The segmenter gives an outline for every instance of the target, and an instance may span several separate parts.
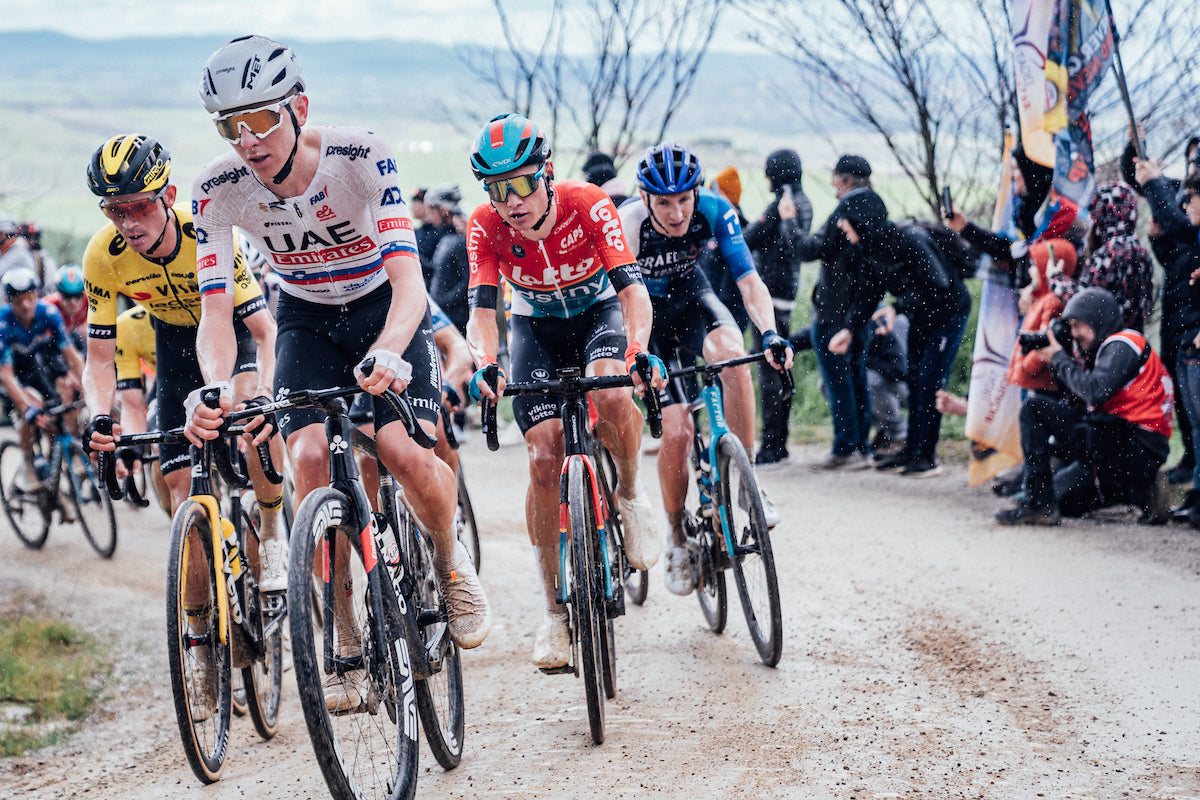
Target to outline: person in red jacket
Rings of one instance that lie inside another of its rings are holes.
[[[1021,291],[1019,306],[1024,315],[1021,326],[1021,331],[1036,332],[1045,330],[1053,319],[1061,315],[1064,303],[1051,287],[1051,278],[1057,274],[1072,279],[1076,272],[1076,251],[1071,243],[1063,239],[1051,239],[1037,242],[1030,248],[1029,271],[1031,282]],[[1059,390],[1045,362],[1036,351],[1025,351],[1018,342],[1014,346],[1006,378],[1007,382],[1023,389],[1057,394]]]
[[[1166,521],[1166,481],[1159,471],[1167,457],[1173,422],[1174,388],[1170,376],[1142,333],[1123,325],[1121,306],[1110,291],[1091,286],[1074,295],[1063,310],[1062,319],[1069,324],[1076,358],[1049,332],[1049,344],[1036,352],[1046,361],[1056,382],[1065,392],[1061,399],[1032,394],[1023,404],[1020,413],[1021,442],[1025,457],[1024,494],[1015,507],[996,511],[995,518],[1001,525],[1055,525],[1063,512],[1070,516],[1117,503],[1133,503],[1144,507],[1141,523],[1160,524]],[[1052,439],[1058,452],[1069,448],[1071,462],[1056,474],[1051,469]]]

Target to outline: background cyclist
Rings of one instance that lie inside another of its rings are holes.
[[[485,367],[496,362],[500,339],[495,315],[501,274],[513,286],[510,355],[514,382],[552,377],[558,367],[585,367],[589,375],[627,374],[651,332],[652,308],[611,200],[599,187],[579,181],[554,182],[550,146],[537,126],[522,116],[507,113],[488,122],[478,135],[471,157],[472,172],[485,184],[491,202],[474,210],[467,228],[470,267],[468,341],[479,369],[472,380],[472,395],[496,396],[481,378]],[[559,478],[564,455],[563,430],[556,398],[514,397],[513,412],[527,444],[531,478],[526,501],[526,522],[540,572],[546,612],[536,637],[532,661],[541,668],[555,668],[569,663],[570,646],[566,612],[554,599],[558,570]],[[613,456],[618,473],[617,502],[624,523],[626,552],[630,565],[647,570],[658,561],[662,544],[654,513],[638,474],[643,419],[626,388],[591,393],[599,415],[598,436]],[[656,389],[664,385],[660,361],[653,382]],[[502,372],[499,395],[507,379]]]
[[[650,339],[650,350],[670,362],[678,350],[685,360],[715,362],[745,355],[742,333],[730,311],[719,301],[697,259],[714,237],[737,285],[750,318],[761,333],[767,359],[776,369],[792,367],[791,345],[774,330],[774,312],[769,291],[757,273],[734,207],[725,198],[702,186],[704,173],[696,156],[680,145],[666,143],[648,149],[636,168],[641,200],[627,200],[620,208],[621,219],[654,307],[654,331]],[[663,395],[663,438],[658,461],[658,473],[669,524],[670,546],[666,552],[665,579],[668,590],[678,594],[689,594],[695,584],[686,548],[683,521],[689,476],[687,460],[692,444],[692,423],[686,397],[679,396],[674,383]],[[723,370],[721,380],[727,424],[747,448],[753,447],[755,424],[755,398],[748,364]],[[769,347],[781,343],[787,351],[783,365],[777,364]],[[778,522],[777,511],[763,496],[769,524]]]
[[[201,303],[195,269],[197,237],[189,211],[174,208],[177,190],[170,182],[170,153],[154,138],[133,133],[110,138],[95,151],[87,169],[89,190],[102,199],[98,205],[110,222],[93,236],[86,249],[83,268],[88,298],[88,356],[84,374],[84,394],[93,417],[86,439],[93,449],[113,451],[113,437],[95,432],[96,421],[113,415],[118,386],[115,368],[118,295],[125,295],[146,309],[153,318],[156,353],[161,354],[157,376],[159,429],[166,430],[185,424],[184,404],[187,394],[203,384],[195,350]],[[270,375],[276,329],[257,285],[238,257],[236,276],[237,336],[229,351],[237,366],[236,390],[243,399],[268,391],[258,386],[260,374]],[[286,591],[287,547],[278,519],[282,504],[282,487],[268,483],[256,458],[248,460],[261,515],[259,558],[260,589],[265,592]],[[164,443],[160,448],[160,466],[170,493],[172,513],[187,497],[191,488],[187,443]],[[145,432],[145,415],[122,415],[114,424],[114,435]],[[197,593],[191,600],[204,597],[204,581],[192,581]],[[279,464],[283,453],[277,446],[275,456]],[[124,465],[118,460],[118,473],[125,474]]]
[[[204,304],[198,347],[205,380],[223,388],[233,369],[228,347],[232,337],[235,225],[242,230],[282,280],[277,312],[280,321],[274,387],[278,398],[298,390],[357,383],[374,396],[389,388],[405,390],[422,425],[433,432],[440,412],[441,379],[411,219],[399,185],[395,162],[383,139],[365,130],[342,127],[305,127],[309,106],[300,66],[291,48],[262,36],[235,38],[210,57],[202,73],[200,96],[231,151],[209,164],[196,179],[192,195],[200,243],[198,268]],[[455,476],[438,457],[414,443],[389,406],[377,397],[374,408],[379,456],[401,485],[416,517],[433,538],[435,567],[447,601],[451,637],[463,649],[480,645],[490,628],[490,612],[469,555],[457,541],[454,520],[457,503]],[[322,411],[302,408],[278,416],[294,469],[296,501],[328,482],[329,460]],[[327,679],[326,703],[335,712],[357,711],[366,706],[362,670]],[[221,411],[195,407],[189,428],[191,436],[209,437],[231,403],[223,398]],[[339,625],[353,625],[353,610],[344,603],[334,606]],[[356,367],[368,357],[375,359],[371,376],[363,378]]]
[[[34,427],[45,403],[53,400],[70,401],[79,387],[83,362],[78,350],[73,346],[58,311],[38,297],[39,286],[33,268],[19,267],[8,271],[0,279],[8,305],[0,310],[0,382],[21,417],[19,440],[25,455],[25,464],[21,479],[22,489],[34,491],[41,484],[34,465],[33,451]],[[68,375],[57,375],[53,367],[54,359],[61,353],[69,367]],[[74,424],[74,414],[67,417],[67,424]]]

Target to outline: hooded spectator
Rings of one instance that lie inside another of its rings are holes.
[[[628,185],[619,179],[615,164],[611,156],[601,151],[592,151],[587,157],[583,166],[583,175],[588,182],[598,186],[606,192],[615,205],[619,206],[629,195]]]

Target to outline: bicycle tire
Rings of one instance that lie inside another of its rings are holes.
[[[430,655],[431,645],[445,645],[444,655],[433,661],[434,672],[427,678],[417,681],[416,688],[417,707],[427,743],[436,760],[447,772],[461,763],[464,743],[465,715],[461,658],[459,649],[450,637],[446,622],[448,615],[441,588],[433,569],[433,551],[431,539],[417,530],[407,512],[401,511],[400,526],[403,532],[399,539],[417,585],[418,625],[426,652]],[[397,499],[397,509],[403,508]]]
[[[603,621],[600,656],[604,694],[609,699],[614,699],[616,695],[616,663],[615,628],[612,614],[605,612]],[[608,559],[607,571],[612,581],[614,594],[622,591],[620,579],[626,564],[623,554],[609,518],[605,528],[605,536]],[[604,597],[604,575],[600,574],[597,579],[600,590],[600,603],[607,609],[609,605]],[[595,560],[598,565],[604,565],[603,555],[597,538]]]
[[[8,441],[0,445],[0,498],[3,502],[4,513],[17,536],[30,549],[39,549],[43,547],[47,539],[52,517],[49,507],[47,490],[43,487],[28,493],[18,487],[17,483],[24,470],[25,459],[24,452],[17,441]]]
[[[174,705],[184,751],[194,774],[203,784],[211,784],[220,778],[225,763],[231,719],[231,676],[229,647],[219,643],[216,636],[219,604],[225,600],[217,596],[215,571],[218,567],[212,551],[211,531],[206,508],[193,500],[187,500],[178,509],[173,519],[167,579],[166,603],[169,664]],[[193,612],[193,621],[202,624],[207,633],[192,633],[184,601],[189,573],[189,560],[196,556],[202,557],[208,587],[207,598],[199,613]],[[200,648],[206,648],[205,658],[201,658]],[[189,547],[189,541],[199,544]]]
[[[62,468],[69,470],[69,489],[66,500],[75,505],[76,517],[88,541],[100,556],[107,559],[113,557],[117,544],[117,527],[112,502],[105,488],[101,486],[98,471],[91,463],[80,444],[72,442]]]
[[[772,667],[777,666],[782,650],[782,625],[780,593],[770,536],[755,475],[742,443],[732,433],[726,433],[719,439],[717,453],[721,478],[720,511],[729,527],[734,549],[729,555],[739,596],[751,637],[763,663]]]
[[[409,800],[415,795],[419,749],[418,712],[407,641],[388,635],[386,652],[375,653],[375,626],[386,622],[374,618],[367,590],[367,572],[352,515],[351,501],[337,489],[326,487],[311,491],[296,511],[289,568],[289,622],[292,634],[294,674],[315,756],[334,800]],[[326,706],[326,658],[338,653],[340,641],[325,642],[325,628],[313,626],[314,601],[321,605],[322,616],[336,638],[338,626],[332,607],[326,607],[333,596],[332,588],[324,584],[314,598],[311,577],[314,565],[321,567],[327,536],[348,554],[347,566],[354,619],[346,636],[353,636],[362,655],[367,709],[331,715]]]
[[[728,596],[725,571],[719,566],[723,550],[710,524],[702,522],[696,537],[699,563],[698,568],[699,578],[696,588],[696,594],[706,623],[711,631],[718,634],[723,632],[727,624],[728,608]]]
[[[616,478],[615,464],[610,453],[598,442],[594,442],[598,456],[595,460],[604,495],[608,520],[615,529],[617,538],[623,545],[623,529],[612,488],[615,484]],[[648,594],[649,584],[649,573],[645,570],[636,570],[621,558],[621,571],[612,573],[618,575],[624,586],[625,596],[635,604],[640,606],[644,604]]]
[[[481,568],[481,548],[476,519],[460,462],[456,476],[457,490],[458,515],[456,519],[457,525],[457,537],[464,545],[473,559],[473,563],[478,574]]]
[[[263,638],[263,632],[270,621],[256,584],[247,583],[247,619],[251,620],[259,637],[263,639],[263,655],[242,670],[246,710],[259,736],[265,740],[271,739],[278,731],[282,689],[283,659],[283,624],[276,626],[271,635]],[[253,556],[252,563],[258,563],[257,551],[259,540],[259,508],[252,492],[247,492],[243,497],[243,503],[249,502],[251,510],[247,513],[243,504],[244,539]]]
[[[604,620],[603,592],[597,586],[597,569],[594,544],[597,540],[591,485],[583,457],[571,457],[568,469],[568,501],[571,530],[571,547],[573,564],[571,597],[575,612],[575,631],[578,639],[582,676],[584,680],[590,732],[594,743],[601,744],[604,740],[605,693],[603,688],[601,628]]]

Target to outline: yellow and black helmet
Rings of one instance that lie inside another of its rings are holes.
[[[114,137],[103,144],[94,152],[87,170],[88,185],[93,194],[102,197],[132,194],[148,191],[157,191],[167,185],[170,172],[170,154],[157,140],[143,135],[131,133]]]

